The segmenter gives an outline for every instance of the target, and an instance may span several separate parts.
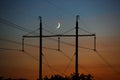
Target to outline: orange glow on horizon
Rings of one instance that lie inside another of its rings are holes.
[[[38,69],[39,71],[39,66],[38,64],[39,62],[33,59],[27,55],[22,53],[23,52],[14,52],[16,53],[9,52],[11,53],[10,55],[6,52],[8,55],[0,54],[4,60],[4,64],[2,61],[0,68],[2,69],[1,74],[2,76],[19,78],[22,77],[27,78],[31,80],[35,80],[37,79],[39,74]],[[61,50],[64,52],[61,52],[53,50],[49,50],[43,49],[43,71],[43,76],[47,75],[50,76],[54,74],[59,74],[64,73],[65,75],[69,75],[72,73],[74,73],[74,57],[73,57],[69,67],[66,70],[66,67],[70,61],[70,59],[74,54],[74,47],[61,44]],[[80,49],[79,50],[79,73],[92,74],[95,78],[95,79],[99,80],[103,79],[103,80],[107,79],[112,80],[112,78],[116,79],[120,79],[120,76],[106,64],[97,54],[96,52],[90,50]],[[120,56],[119,51],[120,53],[119,46],[120,48],[119,42],[120,38],[119,40],[117,39],[113,40],[105,38],[99,38],[97,41],[97,49],[102,56],[107,60],[116,71],[120,71],[119,68],[120,64],[119,57]],[[26,46],[26,51],[38,59],[39,59],[39,48],[36,48],[38,49],[32,47],[28,48]],[[46,65],[44,63],[46,63],[46,59],[53,69],[53,70],[51,69]],[[82,42],[84,43],[80,43],[81,41],[79,43],[79,45],[83,44],[90,44],[87,46],[91,46],[93,44]],[[57,45],[52,45],[50,46],[47,47],[53,47],[53,48]],[[67,57],[65,56],[66,54],[67,56]],[[91,42],[90,40],[89,42]],[[57,47],[56,48],[57,50]],[[113,55],[115,56],[112,56]],[[55,71],[56,70],[58,71]]]

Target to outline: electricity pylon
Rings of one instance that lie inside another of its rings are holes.
[[[39,41],[40,45],[39,43],[40,47],[39,46],[40,50],[39,53],[40,51],[40,55],[39,58],[40,56],[39,61],[39,79],[42,80],[42,37],[58,37],[58,50],[60,50],[60,37],[75,37],[75,70],[76,80],[78,80],[78,75],[79,77],[78,72],[78,52],[79,54],[78,47],[78,42],[79,38],[78,40],[79,37],[84,37],[93,36],[94,38],[94,51],[96,51],[96,35],[94,34],[80,35],[78,33],[78,29],[79,29],[78,25],[79,15],[77,15],[76,18],[76,32],[75,33],[77,34],[73,35],[42,35],[42,18],[40,17],[39,16],[40,20],[40,28],[39,32],[40,30],[40,35],[38,36],[23,36],[22,45],[22,51],[24,51],[24,38],[36,38],[36,37],[40,39],[40,43]]]

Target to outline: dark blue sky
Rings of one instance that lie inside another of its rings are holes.
[[[110,35],[111,32],[111,35],[116,35],[119,33],[120,19],[120,1],[118,0],[58,0],[60,1],[56,0],[0,0],[0,17],[6,19],[19,25],[24,27],[29,28],[34,30],[39,27],[39,21],[38,16],[42,16],[43,18],[43,22],[48,29],[52,31],[56,28],[58,22],[61,22],[61,30],[66,30],[71,28],[74,27],[75,23],[75,17],[76,15],[80,15],[80,24],[82,28],[87,29],[91,32],[94,32],[98,34],[99,35]],[[85,26],[87,27],[84,27]]]

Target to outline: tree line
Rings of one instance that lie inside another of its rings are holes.
[[[42,78],[44,79],[41,80],[76,80],[76,75],[74,74],[69,75],[71,76],[67,76],[55,75],[51,75],[50,77],[46,76]],[[93,76],[90,74],[85,75],[85,74],[82,73],[81,75],[80,73],[77,79],[78,80],[95,80]],[[29,80],[25,78],[12,79],[14,78],[6,78],[1,76],[0,79],[1,80]],[[39,80],[38,78],[37,80]]]

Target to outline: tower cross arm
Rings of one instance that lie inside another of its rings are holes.
[[[42,35],[42,37],[76,37],[76,35]],[[94,34],[84,34],[82,35],[82,34],[77,36],[82,37],[86,37],[93,36],[97,36]],[[31,38],[36,38],[34,37],[38,38],[37,37],[39,38],[41,36],[24,36],[22,37]]]

